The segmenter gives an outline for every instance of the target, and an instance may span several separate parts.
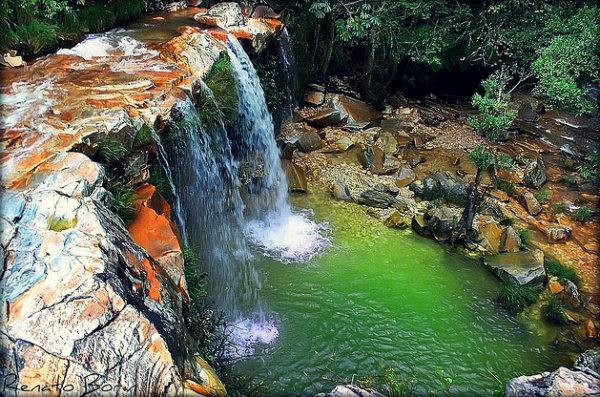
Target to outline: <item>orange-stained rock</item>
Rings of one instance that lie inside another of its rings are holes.
[[[551,280],[548,286],[552,294],[557,294],[563,291],[564,289],[564,288],[559,282],[555,280]]]
[[[593,321],[590,319],[588,319],[585,324],[587,338],[594,339],[598,337],[598,332]]]

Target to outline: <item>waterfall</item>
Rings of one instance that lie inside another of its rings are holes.
[[[330,245],[330,241],[322,235],[323,226],[311,221],[308,213],[294,213],[287,201],[288,186],[286,177],[281,165],[279,149],[276,144],[273,122],[267,107],[263,91],[258,77],[251,61],[240,43],[234,36],[230,35],[228,39],[228,51],[237,84],[239,101],[237,119],[231,137],[235,143],[233,153],[241,164],[242,180],[245,186],[246,219],[245,232],[252,243],[261,249],[263,253],[282,262],[303,262],[309,259],[323,248]]]

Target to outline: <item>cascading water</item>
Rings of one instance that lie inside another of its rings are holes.
[[[265,254],[283,262],[303,262],[309,259],[323,248],[330,245],[330,241],[322,235],[323,227],[310,220],[306,212],[294,213],[287,201],[288,186],[285,174],[282,168],[276,143],[272,118],[268,110],[260,82],[252,63],[238,40],[230,35],[228,39],[228,51],[238,86],[239,105],[235,131],[231,138],[236,142],[233,153],[242,165],[242,178],[249,194],[244,195],[247,220],[245,231],[252,243],[261,248]]]

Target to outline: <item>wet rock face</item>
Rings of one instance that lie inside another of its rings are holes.
[[[83,394],[91,381],[109,394],[140,395],[181,395],[192,385],[207,387],[211,395],[224,395],[219,379],[195,358],[182,316],[187,300],[180,243],[177,229],[170,220],[170,209],[157,193],[148,187],[138,190],[140,194],[138,216],[127,230],[121,219],[109,210],[111,197],[103,187],[106,183],[104,167],[90,159],[98,149],[98,142],[106,136],[117,137],[128,149],[142,125],[155,125],[157,120],[168,120],[174,104],[186,99],[197,79],[206,74],[224,47],[219,41],[198,29],[182,28],[182,34],[156,50],[140,49],[140,54],[124,58],[118,51],[99,58],[87,59],[77,54],[48,56],[23,69],[2,72],[2,80],[6,82],[3,94],[11,98],[26,98],[3,106],[2,111],[12,116],[0,125],[2,146],[0,200],[0,250],[2,267],[0,273],[0,364],[3,375],[20,385],[38,385],[52,387],[57,381],[72,386],[72,394]],[[140,171],[139,157],[127,171],[134,180]],[[50,73],[54,77],[51,83],[46,80]]]
[[[380,393],[371,389],[362,389],[356,386],[352,385],[338,385],[329,393],[319,393],[314,397],[385,397]]]
[[[516,397],[525,396],[540,397],[544,396],[551,397],[582,397],[580,396],[592,397],[600,396],[600,350],[589,350],[582,354],[577,360],[572,369],[561,367],[555,371],[529,376],[522,376],[511,380],[506,384],[506,397]]]

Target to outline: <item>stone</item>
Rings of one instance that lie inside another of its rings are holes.
[[[522,243],[520,236],[514,229],[512,226],[507,226],[503,231],[500,240],[500,247],[499,245],[500,252],[517,252],[520,250]]]
[[[299,166],[293,162],[289,160],[282,160],[282,166],[286,174],[289,185],[289,190],[293,192],[300,192],[304,193],[308,192],[308,185],[304,169]]]
[[[425,215],[425,219],[427,222],[428,228],[438,242],[444,242],[450,239],[456,223],[459,219],[447,208],[443,207],[441,208],[435,208],[427,211]]]
[[[538,375],[526,376],[511,379],[506,386],[506,397],[548,397],[552,396],[561,397],[596,397],[600,396],[600,377],[581,371],[575,371],[561,367],[553,372],[545,372]]]
[[[359,204],[379,208],[388,208],[396,203],[396,199],[390,194],[385,192],[381,192],[376,190],[368,190],[363,192],[357,200]]]
[[[466,202],[468,194],[467,192],[468,188],[466,182],[460,178],[454,175],[448,171],[437,170],[434,176],[436,182],[439,188],[450,201],[457,202]]]
[[[310,89],[308,90],[307,90],[304,97],[304,101],[307,105],[315,107],[317,107],[321,105],[325,102],[325,97],[326,99],[324,92],[319,91]]]
[[[384,174],[384,153],[379,147],[375,146],[370,146],[361,152],[360,159],[362,164],[365,169],[375,174]]]
[[[354,143],[350,138],[346,137],[342,137],[336,141],[336,149],[342,152],[346,151],[353,146],[354,146]]]
[[[391,133],[387,132],[382,132],[377,138],[375,145],[382,149],[386,155],[394,155],[398,152],[397,141]]]
[[[412,138],[410,134],[414,128],[412,123],[403,120],[397,119],[383,119],[380,124],[381,132],[387,132],[393,135],[396,140],[399,147],[406,147],[412,142]]]
[[[427,227],[427,222],[425,219],[424,215],[420,214],[415,214],[417,215],[414,215],[411,222],[411,226],[413,230],[417,233],[421,235],[429,235],[429,231]]]
[[[410,166],[414,169],[416,166],[426,161],[426,159],[421,155],[417,154],[417,155],[412,156],[410,160],[409,161]]]
[[[406,220],[402,217],[398,211],[395,211],[394,213],[385,220],[384,225],[391,228],[404,229],[408,228],[408,224]]]
[[[564,279],[563,278],[562,283],[565,289],[566,294],[572,299],[572,303],[576,306],[581,306],[582,304],[581,296],[578,289],[577,285],[570,280],[568,279]],[[587,308],[589,309],[591,304],[588,304]],[[596,315],[599,313],[595,313]]]
[[[319,135],[316,131],[309,131],[299,136],[296,144],[299,150],[306,153],[309,153],[315,150],[317,150],[324,146],[324,144]]]
[[[550,290],[552,294],[557,294],[563,291],[564,289],[564,287],[556,280],[551,280],[548,285],[548,287]]]
[[[383,397],[385,396],[376,391],[371,389],[362,389],[354,385],[337,385],[329,394],[321,393],[314,397]]]
[[[331,189],[332,195],[336,200],[347,201],[353,201],[350,192],[348,188],[344,183],[340,182],[336,182],[332,187]]]
[[[539,120],[539,116],[536,111],[532,103],[528,102],[524,102],[519,106],[517,117],[524,121],[532,122],[536,122]]]
[[[481,257],[484,265],[491,269],[499,278],[506,282],[512,280],[521,285],[528,285],[537,286],[542,284],[546,277],[546,272],[544,266],[544,255],[542,251],[537,249],[532,251],[522,251],[511,253],[503,253]]]
[[[524,173],[523,179],[523,183],[528,187],[538,189],[542,187],[547,180],[547,174],[545,164],[542,158],[540,157],[535,160],[531,161],[526,167]]]
[[[572,228],[568,226],[560,226],[558,227],[552,227],[546,228],[545,232],[549,242],[554,243],[567,241],[571,237],[572,233]]]
[[[385,156],[384,159],[381,172],[379,173],[387,175],[392,174],[398,171],[401,166],[401,163],[393,157],[391,156]]]
[[[503,233],[503,231],[494,220],[485,224],[479,227],[479,236],[482,240],[478,243],[486,249],[489,253],[496,254],[501,251],[501,240]]]
[[[413,170],[407,167],[403,167],[398,170],[398,171],[396,175],[396,180],[394,181],[395,185],[399,188],[402,188],[407,186],[411,184],[416,178],[416,176]]]
[[[320,127],[334,126],[343,123],[345,119],[340,111],[330,108],[320,110],[314,115],[306,118],[305,120],[310,124]]]
[[[518,196],[518,201],[523,205],[530,215],[536,216],[540,214],[542,210],[542,208],[538,201],[532,193],[528,191],[525,191]]]
[[[177,12],[183,10],[187,8],[187,4],[186,1],[179,1],[175,2],[172,2],[165,5],[165,9],[166,11],[171,13],[173,12]]]
[[[23,60],[21,56],[14,55],[10,54],[6,54],[0,59],[0,64],[7,66],[14,67],[12,68],[24,66],[27,64]]]
[[[381,113],[372,108],[371,106],[366,103],[342,94],[334,94],[330,102],[330,106],[339,111],[344,115],[348,122],[359,122],[364,121],[369,122],[381,116]]]
[[[578,371],[582,371],[594,374],[600,375],[600,349],[596,348],[585,351],[579,356],[573,365],[573,369]]]
[[[395,94],[397,95],[392,95],[386,100],[395,108],[400,108],[408,106],[408,101],[405,97],[400,94]]]

